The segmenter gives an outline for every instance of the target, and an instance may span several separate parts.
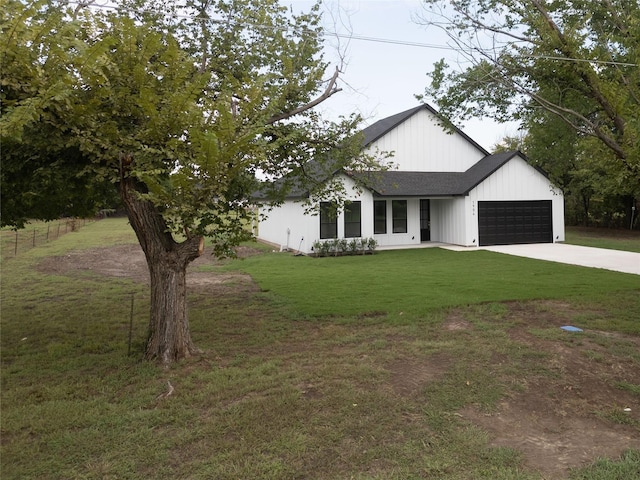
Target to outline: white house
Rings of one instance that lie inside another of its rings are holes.
[[[258,223],[257,239],[310,254],[314,241],[327,238],[375,238],[381,247],[417,245],[423,242],[440,242],[470,247],[498,244],[527,243],[547,243],[564,241],[564,200],[562,192],[552,184],[544,172],[528,164],[522,154],[516,151],[491,155],[459,129],[452,134],[445,132],[439,124],[436,110],[427,105],[417,107],[381,120],[363,130],[365,150],[394,152],[393,161],[397,169],[377,174],[375,183],[360,193],[348,187],[351,203],[335,218],[321,208],[319,216],[305,214],[299,198],[289,197],[283,205],[269,212],[267,217]],[[356,177],[346,172],[340,172],[347,187],[355,185]]]

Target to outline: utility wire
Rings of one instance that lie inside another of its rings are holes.
[[[434,49],[451,50],[458,51],[459,49],[446,45],[441,45],[410,41],[392,39],[375,37],[370,37],[353,34],[343,34],[336,32],[325,32],[324,36],[334,36],[351,40],[356,40],[399,45]],[[577,62],[601,64],[605,64],[619,66],[640,66],[636,64],[603,60],[593,60],[564,57],[541,55],[529,55],[522,53],[522,55],[530,58]]]
[[[419,42],[404,40],[365,36],[351,33],[341,33],[337,32],[323,31],[321,35],[327,37],[334,37],[370,42],[422,48],[456,51],[461,50],[450,45],[442,45]],[[640,67],[638,64],[605,60],[597,60],[541,55],[528,55],[521,52],[521,55],[534,59],[543,59],[570,62],[617,66],[636,67]],[[108,0],[104,0],[104,3],[93,2],[65,1],[67,5],[76,5],[80,7],[93,7],[107,9],[115,9],[116,7],[110,4]],[[269,29],[288,30],[287,28],[278,26],[255,23],[246,26],[261,29]],[[173,14],[174,18],[187,19],[194,19],[198,17],[192,15],[180,14]],[[219,23],[227,23],[220,20],[208,19],[211,21]]]
[[[354,34],[346,34],[326,31],[322,34],[325,36],[333,36],[350,40],[356,40],[381,43],[415,47],[448,50],[457,50],[449,45],[442,45],[411,41],[394,39],[375,37],[371,37]]]

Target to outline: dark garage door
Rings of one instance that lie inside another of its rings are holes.
[[[486,201],[478,202],[479,226],[479,246],[530,243],[551,243],[553,239],[552,218],[552,203],[549,199],[541,201]]]

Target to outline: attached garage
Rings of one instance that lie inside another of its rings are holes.
[[[478,201],[478,212],[479,246],[513,244],[536,243],[553,243],[552,200],[539,200],[535,201]]]
[[[272,210],[265,209],[266,217],[260,219],[260,239],[282,246],[295,242],[301,252],[312,253],[314,240],[329,236],[351,240],[354,235],[374,238],[381,247],[390,248],[417,245],[425,241],[472,247],[493,245],[564,242],[564,198],[561,190],[554,185],[543,171],[528,162],[521,152],[513,151],[491,154],[459,130],[447,132],[442,129],[440,115],[428,105],[422,105],[376,122],[363,130],[363,151],[377,158],[381,152],[393,152],[392,168],[382,171],[368,172],[339,170],[331,174],[343,184],[348,199],[357,207],[359,214],[354,218],[351,209],[344,208],[333,221],[334,229],[325,235],[323,217],[306,215],[307,208],[299,200],[312,198],[309,191],[291,191],[284,204]]]

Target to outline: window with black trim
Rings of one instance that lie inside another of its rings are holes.
[[[387,204],[386,200],[375,200],[374,203],[374,234],[387,234]]]
[[[354,201],[345,205],[344,216],[344,237],[347,238],[361,237],[361,201]]]
[[[334,205],[330,202],[320,202],[320,239],[326,239],[337,238],[337,213]]]
[[[392,229],[393,233],[407,233],[407,200],[392,200],[392,222],[393,224]]]

